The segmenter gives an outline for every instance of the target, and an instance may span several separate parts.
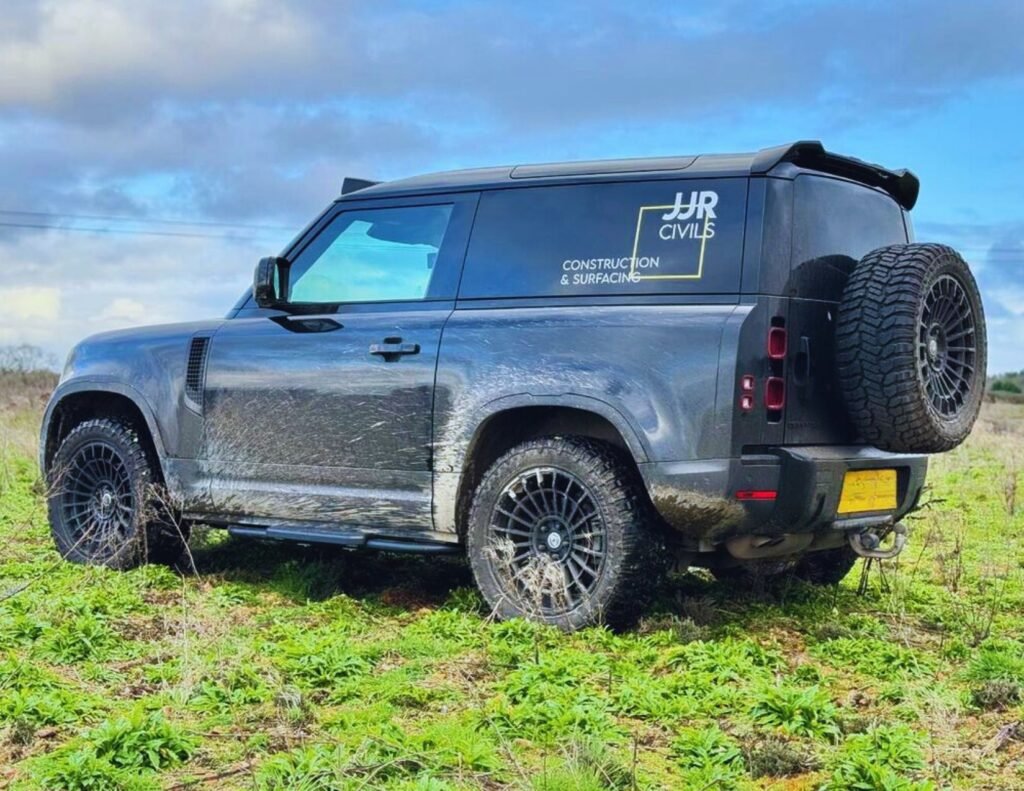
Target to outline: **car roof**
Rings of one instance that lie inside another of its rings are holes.
[[[349,194],[357,198],[418,193],[440,192],[527,186],[535,182],[554,182],[627,178],[635,176],[648,176],[652,177],[741,176],[749,175],[754,154],[747,153],[576,161],[466,169],[424,174],[396,180],[376,183]]]
[[[879,166],[827,152],[819,141],[800,141],[754,152],[565,162],[467,169],[426,174],[385,182],[346,178],[340,200],[508,188],[537,185],[594,181],[715,177],[744,177],[768,174],[792,177],[802,168],[839,175],[886,191],[908,210],[916,201],[919,185],[915,176],[907,170],[891,171]]]

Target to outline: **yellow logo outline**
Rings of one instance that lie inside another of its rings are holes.
[[[668,279],[689,280],[697,280],[702,279],[705,249],[707,238],[706,234],[710,215],[704,213],[704,222],[701,233],[701,241],[696,274],[672,275],[640,275],[636,273],[637,254],[644,212],[656,210],[662,211],[671,210],[675,206],[669,205],[667,206],[641,206],[639,210],[631,259],[630,272],[630,280],[664,280]]]

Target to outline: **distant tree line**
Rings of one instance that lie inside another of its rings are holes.
[[[0,373],[28,373],[38,371],[54,371],[57,365],[57,360],[53,355],[34,345],[25,343],[13,345],[0,345]]]
[[[989,392],[994,396],[1008,396],[1012,397],[1024,395],[1024,370],[1017,372],[1011,372],[998,375],[989,379]]]

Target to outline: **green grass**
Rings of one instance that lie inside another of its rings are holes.
[[[837,590],[793,585],[757,596],[693,573],[671,579],[653,610],[631,631],[617,634],[597,627],[571,636],[525,622],[489,621],[463,562],[360,554],[236,541],[217,533],[194,538],[195,574],[152,566],[124,573],[63,563],[51,547],[33,456],[39,398],[0,402],[0,787],[59,789],[235,788],[240,789],[527,789],[539,791],[602,789],[1014,789],[1024,787],[1024,725],[1024,649],[1024,504],[1016,503],[1017,467],[1024,455],[1024,405],[990,404],[969,444],[933,462],[928,507],[912,522],[911,544],[899,562],[871,570],[865,595],[857,595],[860,565]]]

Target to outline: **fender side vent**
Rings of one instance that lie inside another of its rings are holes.
[[[206,336],[197,336],[192,339],[189,346],[185,377],[185,383],[184,390],[186,399],[190,407],[201,413],[203,408],[203,396],[205,385],[205,374],[207,354],[210,338]]]

